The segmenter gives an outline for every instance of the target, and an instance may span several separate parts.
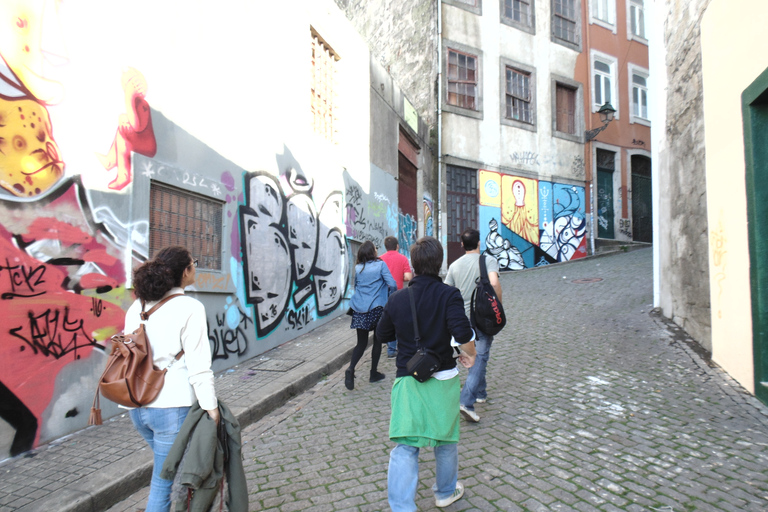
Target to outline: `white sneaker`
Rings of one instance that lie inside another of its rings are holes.
[[[487,398],[476,398],[475,402],[481,404],[483,404],[487,402]]]
[[[475,411],[467,409],[464,405],[460,405],[460,412],[463,417],[468,421],[473,422],[479,422],[480,418],[478,414]]]
[[[461,482],[457,482],[456,487],[453,494],[447,498],[441,499],[436,499],[435,503],[438,508],[443,508],[448,506],[463,497],[464,491],[464,487]]]

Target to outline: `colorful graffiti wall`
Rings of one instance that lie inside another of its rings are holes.
[[[370,184],[366,186],[357,181],[350,173],[344,172],[345,192],[345,217],[346,236],[359,242],[372,241],[381,255],[384,251],[384,239],[388,236],[396,236],[407,228],[398,229],[404,216],[398,212],[397,195],[397,183],[392,176],[374,165],[371,165]]]
[[[480,189],[479,226],[481,237],[481,251],[494,256],[499,262],[500,270],[517,270],[580,258],[586,256],[586,233],[585,192],[583,187],[508,175],[480,169],[479,173]]]
[[[398,233],[397,186],[391,175],[367,165],[367,154],[356,145],[354,170],[344,171],[343,144],[322,150],[310,130],[298,130],[294,119],[305,119],[310,107],[295,100],[309,92],[307,67],[277,83],[253,80],[235,53],[224,53],[199,37],[199,28],[209,22],[205,12],[190,13],[183,25],[174,23],[185,2],[139,2],[131,9],[98,1],[7,0],[0,3],[0,308],[0,459],[19,455],[41,444],[85,427],[96,383],[108,356],[108,337],[123,330],[125,312],[132,303],[131,270],[158,248],[150,241],[160,222],[152,218],[152,196],[155,185],[209,201],[221,209],[219,267],[198,269],[196,283],[186,291],[205,304],[215,372],[224,370],[289,340],[343,313],[343,301],[350,296],[350,250],[347,237],[383,244],[384,237]],[[231,20],[243,30],[209,26],[207,30],[260,45],[250,34],[295,19],[291,6],[274,6],[270,14],[279,19]],[[365,87],[355,96],[357,111],[368,111],[369,51],[361,40],[358,52],[346,52],[348,69],[355,69]],[[290,59],[309,65],[306,39],[281,45],[280,66]],[[368,140],[369,119],[359,115],[360,132]],[[117,406],[102,402],[104,418],[117,414]],[[202,63],[216,61],[218,68],[201,73]],[[254,101],[269,96],[267,104]]]

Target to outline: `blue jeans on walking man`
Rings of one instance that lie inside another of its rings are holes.
[[[414,503],[418,485],[418,460],[420,448],[399,443],[390,454],[388,473],[388,501],[393,512],[414,512],[418,509]],[[436,483],[431,487],[437,500],[446,499],[453,494],[456,488],[458,476],[458,443],[439,445],[434,448],[436,463]]]
[[[387,343],[387,353],[389,357],[393,357],[396,353],[397,349],[397,341],[395,340],[396,341],[391,341]]]
[[[493,336],[488,335],[475,328],[476,335],[475,346],[477,354],[474,365],[468,371],[468,375],[460,395],[460,404],[470,411],[474,411],[474,406],[476,399],[487,399],[486,384],[486,370],[489,358],[490,350],[493,340]]]

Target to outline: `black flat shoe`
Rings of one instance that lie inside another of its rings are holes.
[[[385,374],[384,374],[380,372],[372,372],[370,376],[369,382],[373,383],[378,382],[385,379]]]
[[[350,369],[347,369],[345,373],[345,385],[348,390],[353,390],[354,388],[354,370]]]

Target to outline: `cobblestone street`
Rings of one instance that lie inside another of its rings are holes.
[[[768,409],[696,353],[685,333],[673,329],[652,311],[652,250],[648,249],[501,276],[509,325],[494,341],[488,371],[488,402],[475,407],[482,419],[477,425],[462,421],[459,477],[467,489],[465,497],[445,510],[572,511],[763,511],[768,509]],[[244,430],[244,462],[249,482],[250,510],[299,511],[387,510],[386,481],[388,454],[393,445],[387,438],[394,359],[382,359],[387,380],[373,385],[358,377],[354,392],[345,390],[342,369]],[[434,510],[432,450],[423,450],[417,504],[420,510]],[[133,510],[147,494],[145,490],[110,510]],[[370,360],[364,359],[357,376],[367,376]]]

